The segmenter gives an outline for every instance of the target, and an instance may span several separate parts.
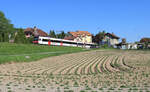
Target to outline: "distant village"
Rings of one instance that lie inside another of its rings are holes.
[[[143,38],[139,41],[134,43],[130,43],[126,42],[126,39],[124,38],[120,39],[122,38],[118,36],[113,33],[109,33],[102,31],[104,32],[100,32],[94,36],[90,32],[86,31],[81,31],[79,30],[75,31],[71,31],[67,33],[62,33],[63,37],[56,37],[56,33],[55,35],[54,30],[50,32],[49,36],[46,32],[45,32],[42,30],[35,27],[33,28],[28,28],[24,29],[24,33],[26,37],[27,38],[34,37],[34,39],[33,43],[36,43],[39,36],[40,37],[46,37],[55,38],[55,40],[60,39],[67,41],[71,41],[85,43],[85,44],[92,43],[93,43],[93,48],[97,48],[102,47],[106,48],[107,47],[111,48],[126,49],[150,49],[150,38]],[[63,35],[64,34],[66,35]],[[119,41],[120,40],[122,41]]]

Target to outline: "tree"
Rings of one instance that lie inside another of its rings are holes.
[[[105,31],[103,30],[104,31],[100,32],[94,36],[93,35],[93,40],[92,38],[93,42],[94,42],[98,44],[100,44],[100,41],[101,43],[105,35]]]
[[[11,34],[14,30],[13,24],[10,24],[10,20],[7,19],[2,11],[0,11],[0,42],[5,42],[9,40],[9,36],[8,38],[9,34]]]
[[[22,28],[17,28],[16,31],[14,38],[15,38],[14,41],[16,43],[27,43],[27,40],[25,36],[24,31]]]
[[[122,43],[126,43],[126,39],[124,37],[122,40]]]
[[[56,38],[56,35],[54,30],[50,30],[49,36],[53,38]]]
[[[64,39],[64,38],[66,35],[67,34],[63,31],[60,32],[62,33],[57,34],[57,38]]]

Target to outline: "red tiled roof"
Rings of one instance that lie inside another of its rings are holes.
[[[111,33],[107,33],[104,35],[111,36],[113,38],[119,39],[121,38],[112,33],[111,35]]]
[[[34,29],[32,28],[27,28],[23,31],[26,32],[27,31],[34,32]]]
[[[87,36],[85,35],[89,36],[92,36],[92,34],[91,34],[87,31],[79,31],[79,30],[76,32],[69,32],[72,36],[77,37],[78,35]]]
[[[40,29],[36,29],[36,30],[40,37],[41,36],[48,36],[48,34],[42,30]],[[32,32],[33,35],[35,35],[34,30],[34,28],[27,28],[23,31],[26,32]]]
[[[69,32],[73,37],[77,37],[79,35],[75,32]]]

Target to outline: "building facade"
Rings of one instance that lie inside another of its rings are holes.
[[[90,43],[92,43],[92,34],[91,34],[87,31],[78,31],[74,32],[68,32],[69,36],[64,38],[67,40],[73,40],[77,42]]]
[[[119,40],[120,38],[112,33],[113,34],[109,33],[105,33],[107,34],[104,34],[104,38],[102,40],[101,44],[107,44],[109,46],[116,46],[114,45],[119,44]]]

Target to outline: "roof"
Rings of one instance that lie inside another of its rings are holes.
[[[87,35],[88,36],[92,36],[92,34],[91,34],[87,31],[79,31],[79,30],[75,32],[68,32],[74,37],[78,37],[79,35],[86,36]]]
[[[119,39],[121,38],[112,33],[105,33],[105,36],[111,36],[113,38]]]
[[[139,41],[142,43],[145,43],[146,42],[150,43],[150,38],[143,38]]]
[[[38,36],[48,36],[48,34],[42,30],[37,28],[35,29],[33,28],[26,28],[24,31],[24,33],[29,32],[31,32],[34,36],[38,34]],[[36,30],[36,33],[35,31]]]

